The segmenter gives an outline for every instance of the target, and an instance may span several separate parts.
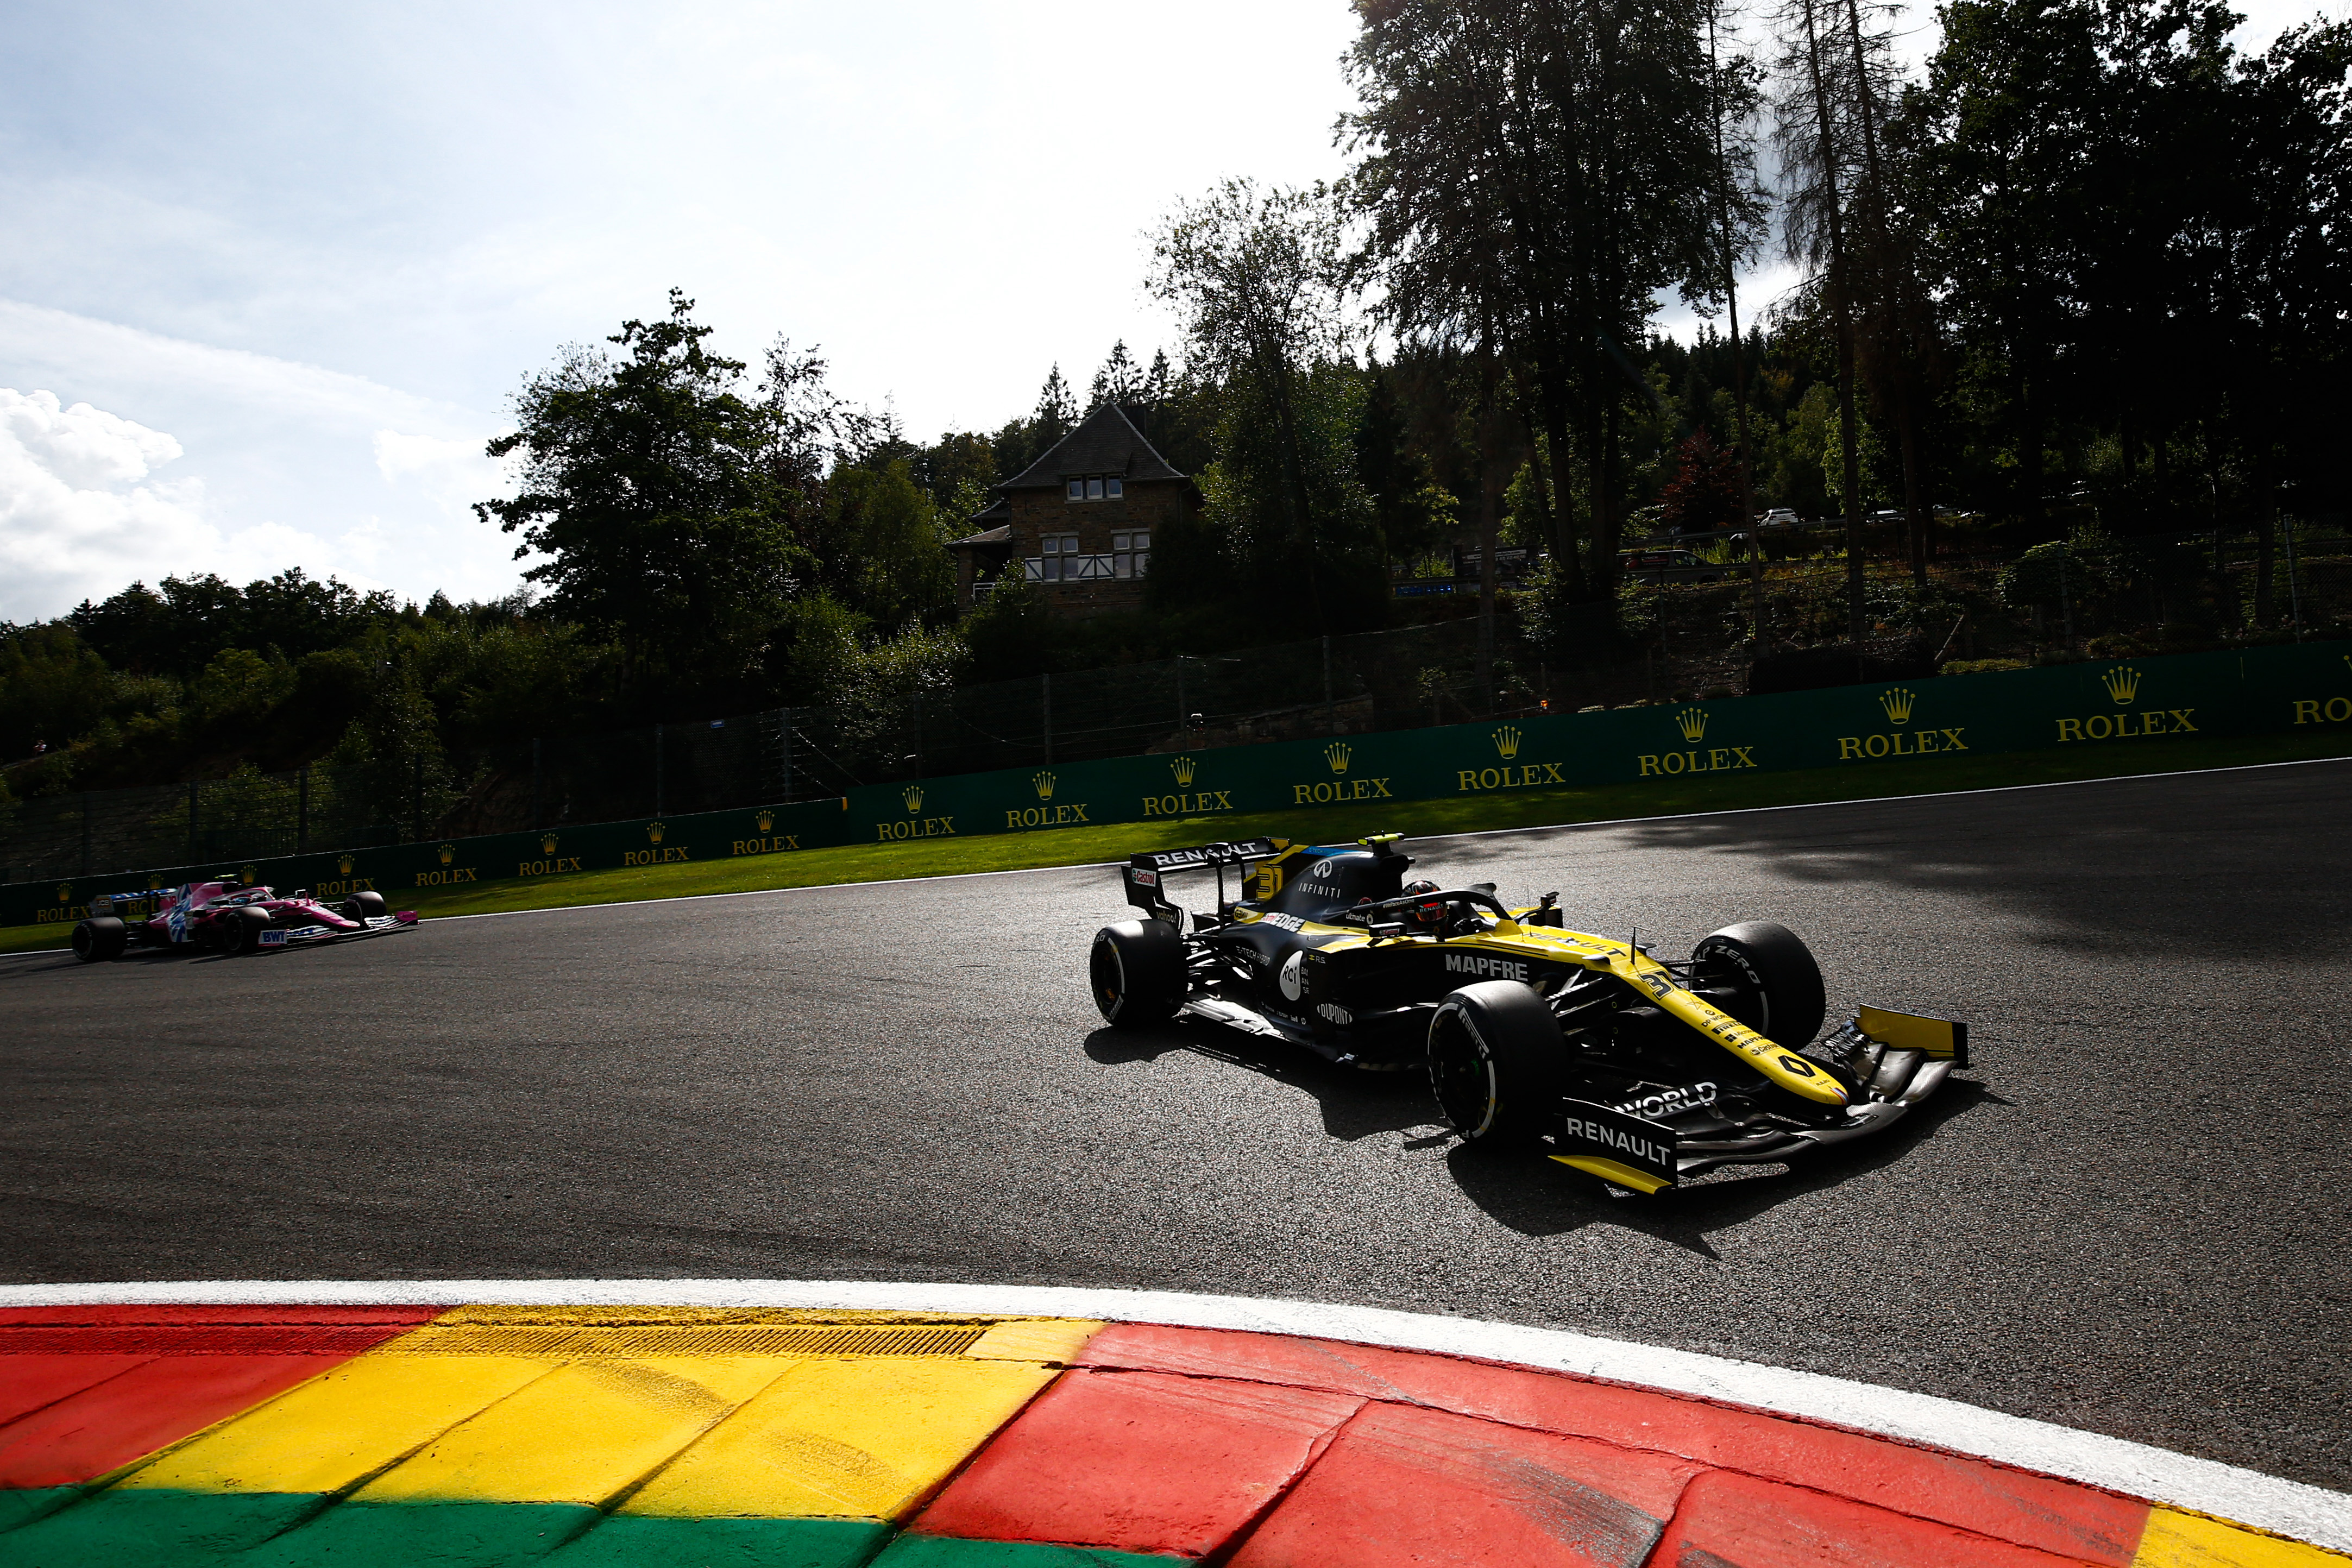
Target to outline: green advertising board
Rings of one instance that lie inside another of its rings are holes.
[[[0,925],[78,921],[93,897],[232,875],[330,897],[370,888],[393,901],[420,889],[782,852],[850,843],[907,843],[909,875],[921,873],[921,841],[1163,819],[1202,819],[1206,838],[1221,815],[1591,786],[1686,780],[1692,775],[1815,768],[1871,768],[1899,790],[1902,770],[1921,758],[2058,747],[2126,747],[2158,737],[2268,735],[2315,726],[2352,727],[2352,643],[2325,643],[2165,656],[1581,713],[1544,714],[1486,723],[1104,759],[856,788],[844,797],[791,804],[272,859],[231,867],[218,863],[0,887]]]

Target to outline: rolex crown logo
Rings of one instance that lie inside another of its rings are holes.
[[[558,841],[557,835],[551,833],[543,835],[541,841],[543,854],[552,855],[556,851]]]
[[[902,791],[902,799],[908,810],[911,813],[920,811],[925,791],[920,785],[908,785]]]
[[[1033,776],[1032,782],[1039,800],[1050,800],[1055,788],[1056,777],[1049,771],[1041,770]]]
[[[2141,674],[2128,665],[2116,665],[2105,672],[2100,678],[2100,682],[2115,703],[2118,705],[2127,705],[2135,699]]]
[[[57,898],[59,903],[69,903],[71,889],[69,883],[60,883],[57,890]]]
[[[339,874],[348,875],[352,872],[354,862],[353,856],[348,854],[340,855],[337,862]]]
[[[1350,746],[1343,742],[1335,742],[1324,748],[1324,754],[1330,768],[1336,774],[1342,774],[1348,771],[1352,754]]]
[[[446,842],[439,846],[437,853],[440,863],[446,866],[453,862],[456,852],[454,844]]]
[[[666,829],[666,825],[658,821],[648,824],[646,831],[649,843],[661,844]]]
[[[1493,732],[1493,740],[1499,756],[1506,760],[1515,758],[1518,752],[1522,739],[1522,733],[1517,727],[1504,726]]]
[[[1187,755],[1172,758],[1170,765],[1175,781],[1181,787],[1190,787],[1195,776],[1196,765],[1194,759]]]
[[[1685,709],[1675,716],[1675,725],[1686,742],[1696,743],[1704,737],[1708,716],[1703,708],[1693,707]]]
[[[1879,695],[1878,700],[1891,723],[1906,723],[1910,718],[1916,700],[1916,695],[1907,689],[1890,688]]]
[[[240,879],[246,885],[251,885],[257,881],[258,872],[257,867],[247,864],[242,868],[239,873]]]
[[[774,819],[772,811],[763,810],[757,814],[756,821],[759,831],[764,835],[772,831]]]

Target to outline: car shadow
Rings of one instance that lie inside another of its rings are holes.
[[[1440,1119],[1424,1075],[1418,1071],[1373,1072],[1328,1062],[1299,1045],[1206,1023],[1178,1019],[1149,1030],[1101,1028],[1087,1036],[1084,1048],[1090,1060],[1106,1066],[1151,1062],[1174,1052],[1185,1052],[1259,1074],[1313,1097],[1319,1106],[1327,1133],[1346,1143],[1387,1133],[1433,1130]],[[1409,1141],[1409,1147],[1424,1147],[1445,1139],[1442,1134]]]
[[[1485,1213],[1524,1236],[1546,1237],[1570,1233],[1593,1224],[1635,1230],[1710,1260],[1719,1257],[1706,1237],[1895,1163],[1951,1120],[1998,1096],[1980,1082],[1955,1077],[1934,1096],[1880,1134],[1807,1154],[1785,1164],[1718,1167],[1678,1187],[1645,1197],[1625,1193],[1604,1181],[1532,1152],[1491,1153],[1463,1145],[1449,1150],[1448,1166],[1462,1191]]]
[[[1801,1155],[1789,1164],[1718,1167],[1677,1188],[1647,1197],[1622,1193],[1601,1180],[1531,1151],[1486,1151],[1459,1143],[1444,1129],[1423,1075],[1416,1071],[1371,1073],[1324,1061],[1301,1047],[1209,1024],[1180,1020],[1150,1030],[1097,1028],[1084,1041],[1088,1059],[1106,1066],[1149,1063],[1180,1051],[1252,1071],[1312,1096],[1318,1103],[1327,1133],[1345,1142],[1389,1133],[1409,1133],[1404,1147],[1414,1150],[1447,1145],[1448,1171],[1469,1200],[1499,1223],[1528,1237],[1550,1237],[1601,1224],[1633,1229],[1707,1258],[1718,1257],[1706,1236],[1892,1164],[1969,1109],[2000,1097],[1976,1079],[1952,1077],[1936,1095],[1881,1134]]]

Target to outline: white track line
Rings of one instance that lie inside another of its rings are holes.
[[[1649,823],[1687,821],[1723,817],[2064,788],[2350,761],[2350,758],[2319,758],[2256,764],[1954,790],[1859,798],[1674,814],[1557,823],[1412,836],[1412,842],[1620,827]],[[774,896],[824,891],[908,885],[923,883],[1112,867],[1125,863],[1121,859],[1040,866],[719,893],[605,901],[530,909],[424,916],[429,922],[517,917],[661,904]],[[61,949],[43,948],[0,955],[0,958],[49,956]]]
[[[1301,1335],[1512,1363],[1795,1416],[1990,1459],[2238,1523],[2339,1551],[2352,1551],[2352,1496],[2146,1445],[2008,1415],[1944,1398],[1799,1371],[1561,1331],[1366,1307],[1153,1291],[911,1282],[713,1280],[506,1280],[401,1281],[191,1281],[0,1286],[0,1308],[110,1304],[380,1305],[613,1305],[866,1309],[1014,1316],[1055,1315]]]

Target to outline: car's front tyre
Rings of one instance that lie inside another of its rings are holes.
[[[251,954],[260,950],[262,935],[271,928],[272,922],[268,915],[261,909],[247,906],[227,912],[228,919],[222,927],[220,945],[223,952],[238,955]]]
[[[1182,1003],[1188,988],[1183,941],[1171,924],[1158,920],[1125,921],[1103,927],[1096,936],[1089,956],[1090,988],[1103,1018],[1115,1027],[1140,1027],[1167,1020]]]
[[[1497,980],[1464,987],[1447,995],[1432,1019],[1428,1040],[1428,1061],[1433,1092],[1446,1121],[1465,1144],[1495,1147],[1528,1145],[1544,1132],[1564,1092],[1562,1031],[1545,1001],[1533,990],[1518,981]]]
[[[1692,955],[1700,990],[1730,988],[1737,1000],[1724,1009],[1776,1043],[1801,1051],[1819,1032],[1826,1012],[1825,986],[1817,962],[1802,940],[1777,923],[1758,921],[1731,925],[1705,937],[1695,947]]]
[[[364,890],[350,894],[342,902],[341,912],[346,919],[357,924],[363,924],[366,920],[383,915],[386,912],[386,904],[383,895],[377,892]]]
[[[88,963],[110,960],[120,956],[125,949],[129,939],[128,928],[119,916],[93,916],[78,923],[72,935],[72,948],[79,960]]]

